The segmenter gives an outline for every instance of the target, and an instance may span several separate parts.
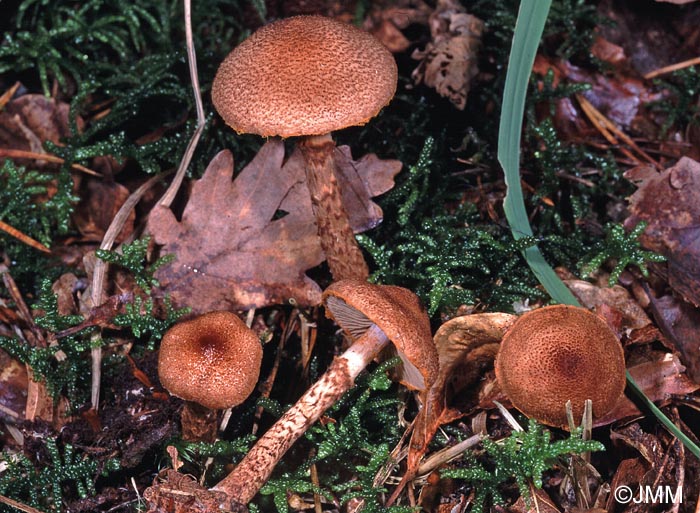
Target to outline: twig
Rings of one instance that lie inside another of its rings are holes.
[[[197,118],[197,126],[189,142],[174,178],[167,190],[159,202],[161,206],[168,207],[171,205],[180,187],[197,145],[206,123],[199,84],[197,69],[197,61],[193,39],[191,17],[191,0],[184,0],[184,7],[185,29],[188,61],[190,76],[194,93]]]
[[[644,79],[649,79],[654,78],[661,75],[671,73],[675,71],[700,64],[700,57],[696,57],[685,61],[670,65],[659,68],[648,73],[644,75]]]
[[[22,159],[43,160],[51,163],[60,164],[65,163],[65,160],[54,155],[14,149],[0,148],[0,157],[3,157],[15,159]],[[79,164],[74,163],[70,166],[75,170],[82,172],[86,174],[98,177],[103,177],[100,173]]]
[[[113,219],[103,238],[100,249],[105,250],[110,250],[133,209],[148,190],[169,173],[162,174],[152,177],[133,192],[122,205]],[[99,397],[101,377],[101,366],[102,350],[100,345],[96,343],[91,352],[92,362],[92,376],[91,403],[93,410],[97,411],[99,403]],[[98,259],[94,268],[91,289],[91,299],[94,307],[101,305],[104,287],[104,279],[109,265],[102,260]]]
[[[614,145],[619,145],[617,137],[630,147],[644,160],[652,165],[657,169],[661,169],[661,165],[651,157],[643,150],[626,134],[592,105],[583,95],[577,94],[576,97],[584,112],[593,124],[610,143]],[[625,148],[620,147],[620,150],[629,158],[633,160],[638,160],[630,151]]]
[[[19,510],[28,513],[42,513],[41,511],[32,507],[22,503],[9,498],[3,495],[0,495],[0,502]]]
[[[0,220],[0,229],[11,236],[14,237],[23,243],[40,251],[47,253],[51,253],[51,250],[44,245],[15,228],[8,224]]]
[[[30,346],[34,347],[37,346],[43,348],[49,346],[40,328],[36,324],[31,312],[13,278],[5,265],[0,265],[0,274],[2,274],[2,281],[15,304],[20,317],[26,324],[29,328],[35,340],[29,340]]]
[[[20,81],[17,81],[8,89],[0,96],[0,110],[2,110],[5,106],[12,98],[16,92],[20,85]]]

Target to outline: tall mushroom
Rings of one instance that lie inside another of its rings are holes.
[[[353,26],[323,16],[298,16],[277,21],[259,29],[232,51],[220,65],[212,86],[212,98],[215,107],[227,124],[240,133],[253,133],[263,136],[302,137],[299,146],[305,159],[307,183],[317,224],[318,235],[334,280],[349,279],[367,280],[367,265],[354,237],[342,200],[334,169],[334,143],[330,132],[352,126],[364,124],[378,113],[394,96],[397,80],[397,66],[390,52],[374,37]]]
[[[333,284],[323,293],[327,315],[335,320],[353,340],[351,347],[335,359],[327,371],[256,443],[232,472],[211,490],[215,492],[224,492],[232,503],[224,506],[236,512],[247,511],[246,505],[268,479],[279,460],[298,438],[334,403],[354,385],[354,378],[391,342],[403,362],[402,382],[412,389],[427,390],[438,374],[438,356],[432,341],[429,320],[418,299],[413,293],[400,287],[376,285],[357,280],[344,280]]]
[[[176,324],[167,331],[161,342],[158,363],[158,371],[161,384],[173,395],[186,401],[181,417],[183,439],[213,442],[217,434],[216,411],[231,408],[243,402],[254,390],[259,374],[262,357],[262,348],[258,338],[234,313],[218,310]]]
[[[565,405],[567,401],[571,400],[574,416],[581,417],[586,399],[592,399],[594,417],[599,417],[611,410],[622,395],[626,384],[624,353],[620,342],[602,318],[583,308],[564,305],[555,305],[534,310],[523,315],[508,329],[501,342],[495,365],[496,377],[501,388],[515,407],[526,415],[548,425],[564,428],[568,426]]]

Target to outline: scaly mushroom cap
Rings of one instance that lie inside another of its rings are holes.
[[[259,374],[262,357],[262,349],[258,338],[233,312],[219,311],[205,314],[177,324],[170,328],[163,337],[159,353],[158,370],[161,383],[172,395],[194,402],[211,409],[226,409],[242,403],[254,390]]]
[[[426,390],[435,380],[438,373],[438,355],[432,340],[429,319],[418,298],[414,293],[404,288],[388,285],[378,285],[356,280],[342,280],[332,284],[324,291],[323,296],[327,316],[332,319],[354,340],[360,337],[374,324],[378,326],[392,343],[403,362],[401,381],[404,385],[415,390]]]
[[[397,81],[397,66],[391,53],[373,36],[353,26],[323,16],[298,16],[277,21],[260,28],[231,52],[219,67],[212,88],[212,98],[215,107],[227,124],[240,133],[252,133],[264,136],[281,136],[322,135],[345,127],[364,124],[393,98]]]
[[[565,410],[566,401],[571,399],[575,420],[581,417],[586,399],[592,399],[594,417],[600,417],[612,409],[623,392],[625,385],[625,366],[623,349],[618,339],[601,318],[585,309],[573,306],[555,305],[534,310],[521,316],[505,334],[495,364],[496,376],[500,386],[515,407],[527,416],[549,425],[564,428],[568,426]]]

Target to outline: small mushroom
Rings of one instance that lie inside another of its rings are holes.
[[[262,357],[262,348],[258,337],[234,313],[217,310],[176,324],[167,331],[161,342],[158,364],[158,371],[161,384],[173,395],[186,401],[181,418],[183,438],[189,440],[214,441],[217,432],[216,411],[234,407],[243,402],[253,391],[258,379]]]
[[[586,399],[592,399],[594,417],[600,417],[612,409],[623,393],[626,384],[624,353],[620,342],[604,320],[584,308],[564,305],[554,305],[534,310],[523,315],[510,327],[503,338],[495,363],[496,377],[501,388],[515,407],[527,416],[545,424],[566,429],[568,425],[565,404],[570,399],[575,418],[581,417]]]
[[[351,347],[335,359],[327,371],[256,443],[232,472],[214,487],[213,491],[226,493],[232,502],[222,507],[236,511],[246,511],[246,506],[269,477],[278,461],[299,437],[352,386],[359,374],[391,341],[403,362],[402,382],[412,389],[423,391],[430,387],[438,372],[438,356],[432,341],[428,317],[414,293],[400,287],[376,285],[357,280],[345,280],[332,284],[324,293],[326,313],[338,323],[353,341]]]
[[[220,65],[212,86],[212,99],[215,107],[227,124],[239,133],[253,133],[263,136],[302,137],[299,146],[305,159],[307,181],[321,245],[334,279],[368,279],[368,268],[350,225],[342,200],[336,176],[333,154],[335,145],[330,132],[348,127],[364,124],[378,113],[394,96],[397,80],[397,66],[391,53],[373,36],[353,26],[322,16],[298,16],[277,21],[260,28],[231,52]]]

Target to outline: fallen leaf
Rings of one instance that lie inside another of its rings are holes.
[[[459,410],[448,406],[450,399],[482,377],[485,366],[493,366],[493,362],[503,335],[510,325],[516,320],[517,316],[504,313],[485,313],[456,317],[443,324],[436,332],[433,339],[438,352],[440,363],[438,377],[429,390],[423,406],[415,420],[407,457],[406,476],[414,475],[418,468],[419,463],[435,433],[439,427],[460,417],[463,413]]]
[[[673,346],[680,354],[683,362],[686,366],[688,376],[696,383],[700,383],[700,309],[670,295],[657,298],[650,296],[652,310],[660,329],[667,339],[673,342]]]
[[[630,366],[627,370],[640,388],[648,398],[659,406],[667,405],[675,395],[682,395],[691,394],[700,389],[700,385],[692,382],[685,373],[685,368],[680,362],[677,357],[669,353],[654,354],[652,360]],[[593,421],[596,427],[603,426],[624,418],[640,416],[641,412],[632,401],[623,395],[611,412]]]
[[[130,192],[125,186],[113,181],[89,177],[89,178],[82,180],[80,195],[81,200],[76,207],[72,220],[83,237],[82,241],[86,242],[93,241],[102,241],[105,234],[117,212],[129,196]],[[121,231],[116,239],[116,243],[120,243],[127,239],[133,232],[133,227],[136,215],[132,209]]]
[[[625,459],[620,463],[611,483],[612,493],[608,500],[608,509],[613,508],[618,511],[646,513],[653,510],[651,500],[643,500],[640,496],[641,491],[646,489],[655,490],[663,489],[667,487],[675,491],[679,486],[682,494],[685,480],[684,469],[684,451],[679,441],[662,429],[656,434],[647,432],[636,422],[610,431],[610,438],[614,445],[623,445],[622,449],[631,448],[640,455],[635,458]],[[630,488],[631,496],[620,496],[618,490],[622,487]],[[619,501],[620,497],[630,498],[630,501]]]
[[[677,164],[660,173],[647,166],[638,166],[626,172],[624,177],[638,184],[638,189],[629,199],[631,215],[624,222],[625,228],[630,230],[643,220],[648,225],[639,240],[645,248],[662,254],[667,258],[667,262],[655,267],[666,270],[669,286],[697,307],[700,303],[700,163],[688,158],[682,158]]]
[[[431,34],[431,40],[422,51],[415,50],[412,57],[421,62],[411,75],[417,85],[423,82],[428,86],[435,88],[440,95],[448,98],[460,111],[465,108],[471,80],[478,74],[477,60],[484,24],[480,19],[470,14],[455,0],[438,0],[437,6],[429,19]]]
[[[284,143],[272,138],[232,182],[233,158],[230,152],[224,150],[213,159],[201,179],[195,181],[181,220],[177,220],[170,209],[156,206],[149,216],[147,230],[162,247],[161,254],[173,254],[174,260],[159,269],[155,276],[177,307],[189,306],[195,314],[222,309],[247,309],[285,303],[292,299],[301,307],[320,303],[321,288],[304,273],[324,261],[324,256],[317,236],[301,153],[296,151],[284,163]],[[399,161],[382,161],[372,155],[353,162],[348,147],[341,147],[334,153],[343,198],[353,229],[358,232],[374,227],[381,221],[382,211],[369,198],[392,188],[394,175],[402,168]]]
[[[605,74],[592,73],[565,60],[537,55],[533,69],[534,73],[545,76],[551,69],[554,75],[552,86],[556,87],[560,82],[581,83],[591,86],[580,94],[609,120],[623,130],[627,130],[633,127],[637,128],[645,122],[642,109],[645,104],[663,99],[668,95],[667,91],[656,92],[650,89],[648,84],[635,76],[630,76],[622,70],[610,76]],[[556,102],[557,111],[554,119],[556,128],[561,130],[571,138],[583,139],[589,134],[590,128],[581,126],[584,118],[578,106],[569,98]],[[548,108],[542,112],[541,116],[548,113]]]
[[[619,285],[615,285],[612,287],[599,287],[586,281],[580,280],[565,280],[565,283],[576,297],[586,308],[591,309],[605,305],[614,308],[620,312],[622,316],[621,328],[630,330],[633,329],[641,329],[651,324],[651,321],[641,306],[633,299],[625,288]]]
[[[372,9],[363,24],[363,28],[369,32],[380,41],[393,53],[399,53],[408,49],[411,43],[401,30],[413,24],[427,25],[431,8],[421,0],[397,0],[388,5],[378,6]]]
[[[70,136],[69,123],[70,105],[38,94],[27,94],[10,101],[0,113],[0,147],[23,150],[38,153],[44,153],[43,144],[46,140],[58,144],[64,138]]]
[[[8,422],[12,423],[24,418],[28,385],[28,376],[26,367],[3,350],[0,349],[0,380],[0,419],[4,422]]]

